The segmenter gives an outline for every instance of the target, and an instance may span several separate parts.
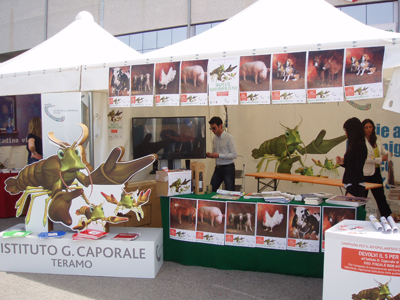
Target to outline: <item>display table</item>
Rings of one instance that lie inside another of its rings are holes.
[[[291,174],[282,173],[266,172],[258,172],[254,173],[249,173],[244,175],[257,178],[257,188],[258,192],[262,192],[265,188],[269,187],[276,191],[278,184],[278,180],[284,180],[296,182],[302,182],[307,183],[327,185],[332,186],[336,186],[342,188],[344,185],[341,179],[329,178],[310,176]],[[366,183],[366,190],[374,188],[381,187],[383,184],[370,183]],[[268,182],[261,181],[264,179],[272,179]]]
[[[285,250],[280,250],[213,245],[202,243],[186,242],[170,239],[169,230],[169,197],[161,197],[161,209],[164,235],[164,260],[177,262],[186,265],[192,265],[230,270],[258,271],[312,277],[323,277],[323,265],[324,253],[320,252],[316,253]],[[187,195],[177,196],[177,198],[186,198],[193,199],[225,201],[222,199],[210,199],[215,193],[201,195]],[[365,220],[366,214],[364,207],[357,208],[357,218]],[[251,202],[265,202],[261,199],[244,199],[243,197],[234,201]],[[293,201],[290,204],[300,205],[304,203]],[[336,206],[323,203],[321,206]]]
[[[370,221],[356,221],[344,220],[326,231],[325,247],[324,277],[323,286],[323,300],[338,299],[385,299],[390,293],[391,299],[400,299],[400,233],[390,234],[377,231]],[[373,293],[379,293],[380,297],[373,296]],[[396,224],[397,228],[400,228],[400,224]],[[380,290],[377,285],[381,285]]]
[[[16,195],[12,195],[8,193],[5,189],[5,182],[9,177],[13,177],[18,175],[18,172],[14,172],[10,173],[0,173],[0,218],[16,217],[16,210],[15,205],[18,200],[22,194],[22,193]]]
[[[24,272],[35,273],[77,275],[119,277],[154,278],[163,264],[163,241],[161,228],[137,228],[113,227],[108,235],[98,240],[88,240],[72,241],[73,232],[68,232],[65,237],[58,239],[39,239],[36,232],[23,238],[4,238],[0,235],[0,271]],[[140,237],[133,241],[117,240],[111,239],[119,232],[136,232],[141,233]],[[25,230],[25,224],[19,224],[7,230]],[[66,227],[57,225],[62,228],[56,229],[67,231]]]

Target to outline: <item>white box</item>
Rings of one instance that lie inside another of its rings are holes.
[[[392,298],[397,295],[400,299],[400,233],[390,234],[378,232],[370,221],[364,221],[344,220],[326,231],[325,236],[324,270],[323,283],[323,300],[336,299],[361,299],[361,294],[368,295],[372,297],[367,299],[379,299],[372,294],[381,292],[380,299],[386,299],[383,295],[390,293]],[[382,284],[381,290],[378,287],[378,282]],[[396,224],[399,229],[400,224]],[[390,292],[385,292],[386,288]]]
[[[2,271],[55,274],[96,276],[119,277],[148,278],[154,278],[163,264],[163,235],[162,228],[136,228],[112,227],[107,236],[97,240],[88,240],[72,241],[73,232],[68,232],[65,237],[57,239],[39,239],[36,232],[24,238],[4,238],[0,235],[0,270]],[[142,235],[134,241],[111,240],[119,232],[138,232]],[[25,230],[25,224],[19,224],[7,230]]]
[[[167,172],[163,171],[156,171],[156,187],[157,195],[164,196],[170,196],[187,194],[191,194],[192,178],[191,170],[171,170]]]

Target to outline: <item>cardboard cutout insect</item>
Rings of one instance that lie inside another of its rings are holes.
[[[113,216],[105,217],[103,207],[102,208],[103,203],[96,205],[90,204],[90,207],[86,206],[83,206],[75,212],[78,215],[83,215],[78,224],[72,229],[77,230],[82,230],[87,228],[91,222],[99,223],[100,222],[105,232],[106,230],[104,226],[104,222],[109,222],[115,224],[128,221],[130,219],[128,218]]]
[[[51,142],[59,147],[57,154],[48,158],[27,166],[21,170],[17,176],[8,178],[5,182],[6,186],[5,189],[11,194],[16,194],[24,192],[16,204],[17,211],[16,216],[19,217],[23,211],[26,204],[29,203],[28,197],[30,197],[30,203],[26,218],[26,225],[30,222],[31,213],[34,200],[37,196],[47,195],[44,214],[43,223],[45,225],[48,217],[55,222],[60,222],[67,226],[72,225],[72,219],[69,210],[71,206],[71,201],[80,195],[89,206],[89,201],[81,185],[87,187],[91,185],[112,185],[123,184],[139,171],[153,163],[157,158],[156,154],[149,155],[132,161],[124,162],[119,162],[124,152],[124,148],[120,147],[114,148],[110,153],[105,163],[102,163],[95,171],[86,160],[84,148],[81,146],[88,136],[88,128],[83,124],[78,124],[82,130],[80,137],[71,145],[56,138],[53,132],[49,132],[48,137]],[[81,172],[81,170],[86,170],[88,175]]]
[[[335,172],[335,177],[339,176],[339,173],[337,169],[341,166],[340,165],[336,163],[334,163],[333,159],[328,159],[327,156],[323,165],[319,160],[312,159],[312,160],[315,164],[316,165],[321,167],[320,174],[325,170]]]
[[[102,192],[101,194],[105,197],[106,201],[113,204],[117,205],[116,210],[115,208],[114,214],[118,214],[119,210],[128,209],[136,213],[137,220],[140,221],[140,217],[144,219],[144,212],[141,206],[145,204],[149,201],[151,191],[149,188],[144,194],[142,190],[138,195],[139,191],[128,193],[122,188],[121,199],[119,203],[112,193],[110,196]]]
[[[400,293],[394,297],[392,297],[392,295],[389,289],[388,285],[391,280],[391,278],[387,283],[383,284],[374,279],[378,284],[378,287],[362,290],[356,294],[352,294],[352,299],[356,300],[369,299],[383,300],[386,299],[394,299],[400,295]]]
[[[278,169],[278,173],[286,173],[290,174],[292,165],[294,162],[293,158],[298,158],[298,159],[304,168],[304,164],[299,155],[310,154],[326,154],[334,147],[347,139],[345,135],[329,140],[322,140],[326,134],[326,130],[321,130],[316,139],[305,147],[300,146],[304,144],[300,137],[298,129],[302,122],[302,119],[299,124],[293,129],[285,126],[280,123],[285,130],[285,133],[277,137],[263,142],[258,149],[252,149],[252,157],[256,159],[261,158],[261,160],[257,165],[257,172],[259,172],[264,161],[267,160],[266,166],[264,171],[266,171],[270,161],[276,160],[275,173]]]

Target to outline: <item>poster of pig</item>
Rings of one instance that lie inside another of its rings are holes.
[[[180,62],[166,62],[164,63],[157,63],[155,67],[155,92],[156,106],[179,106],[179,89],[180,67]]]
[[[226,219],[225,225],[226,229],[225,240],[225,245],[247,247],[255,247],[255,243],[256,239],[255,236],[256,212],[256,203],[236,202],[227,202]]]
[[[346,49],[345,81],[345,96],[347,101],[351,100],[355,100],[377,98],[383,98],[383,62],[385,49],[382,45],[381,47],[351,48]]]
[[[307,79],[307,95],[308,103],[331,102],[335,102],[344,101],[343,89],[344,57],[344,49],[339,49],[337,50],[328,50],[312,51],[308,52]]]
[[[130,107],[130,66],[123,66],[121,67],[115,67],[109,68],[109,108],[120,107]]]
[[[272,59],[272,104],[278,104],[301,103],[306,103],[306,95],[305,91],[306,85],[306,52],[299,52],[295,53],[287,53],[273,54]]]
[[[294,205],[289,205],[288,212],[288,218],[287,229],[288,233],[287,246],[287,250],[291,250],[307,252],[319,252],[319,241],[321,222],[321,206],[316,206]]]
[[[208,66],[209,101],[209,106],[222,105],[238,105],[239,76],[239,65],[240,61],[239,57],[224,57],[220,58],[213,58],[209,59]]]
[[[256,56],[242,56],[240,59],[240,78],[239,82],[240,90],[240,103],[244,105],[265,104],[270,104],[270,81],[271,59],[271,55],[258,55]]]
[[[172,239],[190,242],[196,242],[196,227],[197,205],[197,200],[191,199],[177,198],[171,197],[170,200],[170,219],[170,238]]]
[[[287,205],[268,203],[257,203],[257,212],[256,235],[256,247],[262,248],[282,250],[286,250],[287,238],[287,214],[288,207]]]
[[[205,106],[208,104],[208,100],[207,87],[208,89],[207,72],[208,60],[198,60],[194,61],[182,61],[181,66],[181,106]]]
[[[141,65],[131,65],[131,107],[144,107],[153,106],[154,80],[154,64],[145,64]]]
[[[355,207],[330,207],[324,206],[323,209],[322,214],[323,218],[322,225],[322,244],[321,251],[324,252],[325,248],[325,231],[340,222],[346,219],[352,220],[356,220],[356,217],[357,211]]]
[[[225,233],[226,201],[218,201],[198,200],[197,226],[196,237],[197,242],[219,245],[224,245]]]

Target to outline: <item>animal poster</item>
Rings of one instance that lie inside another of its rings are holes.
[[[240,57],[240,78],[239,82],[240,88],[240,103],[244,105],[263,104],[270,104],[270,85],[271,55],[260,55],[256,56],[244,56]]]
[[[130,107],[144,107],[153,106],[154,80],[154,64],[145,64],[141,65],[131,65],[131,98]]]
[[[180,62],[167,62],[165,63],[157,63],[155,67],[155,92],[156,106],[179,106],[179,89],[180,67]]]
[[[255,247],[256,242],[255,231],[256,233],[255,225],[257,221],[256,218],[256,203],[236,202],[227,202],[227,206],[226,215],[227,215],[225,227],[226,227],[225,232],[225,245],[232,246],[251,247]]]
[[[257,203],[257,214],[256,235],[256,247],[262,248],[282,250],[286,250],[287,238],[287,220],[288,212],[287,214],[288,207],[287,205],[264,203]]]
[[[299,52],[295,53],[289,53],[273,54],[272,59],[272,104],[306,103],[306,60],[307,59],[306,52]]]
[[[345,94],[346,100],[356,100],[376,98],[383,98],[383,62],[385,49],[382,45],[381,47],[351,48],[346,49],[345,84]]]
[[[216,201],[198,200],[197,226],[196,235],[196,241],[198,242],[219,245],[224,245],[225,235],[225,227],[226,205],[226,201]]]
[[[291,250],[307,252],[319,252],[319,241],[321,222],[321,206],[316,206],[294,205],[289,205],[288,211],[288,215],[287,232],[288,230],[287,249]]]
[[[130,66],[124,66],[120,67],[115,67],[109,68],[109,108],[122,107],[130,107]]]
[[[344,101],[343,88],[344,58],[344,49],[339,49],[337,50],[332,50],[312,51],[308,52],[307,79],[307,95],[308,103],[333,102]]]
[[[346,219],[351,220],[356,220],[357,213],[357,209],[354,207],[338,207],[324,206],[322,212],[323,219],[322,226],[322,242],[321,251],[324,252],[325,250],[325,231],[340,222]]]
[[[196,230],[197,200],[170,197],[170,220],[169,218],[170,238],[172,239],[184,241],[189,242],[196,242]]]
[[[117,110],[117,111],[114,109],[110,109],[107,116],[108,118],[108,139],[111,140],[118,139],[122,139],[123,134],[122,113],[124,112]]]
[[[239,77],[239,65],[240,61],[239,57],[225,57],[221,58],[215,58],[209,59],[208,66],[208,73],[209,95],[209,106],[222,105],[238,105]]]
[[[181,61],[181,106],[206,106],[208,103],[208,96],[207,92],[208,84],[207,70],[208,64],[208,60],[198,60],[194,61]]]

